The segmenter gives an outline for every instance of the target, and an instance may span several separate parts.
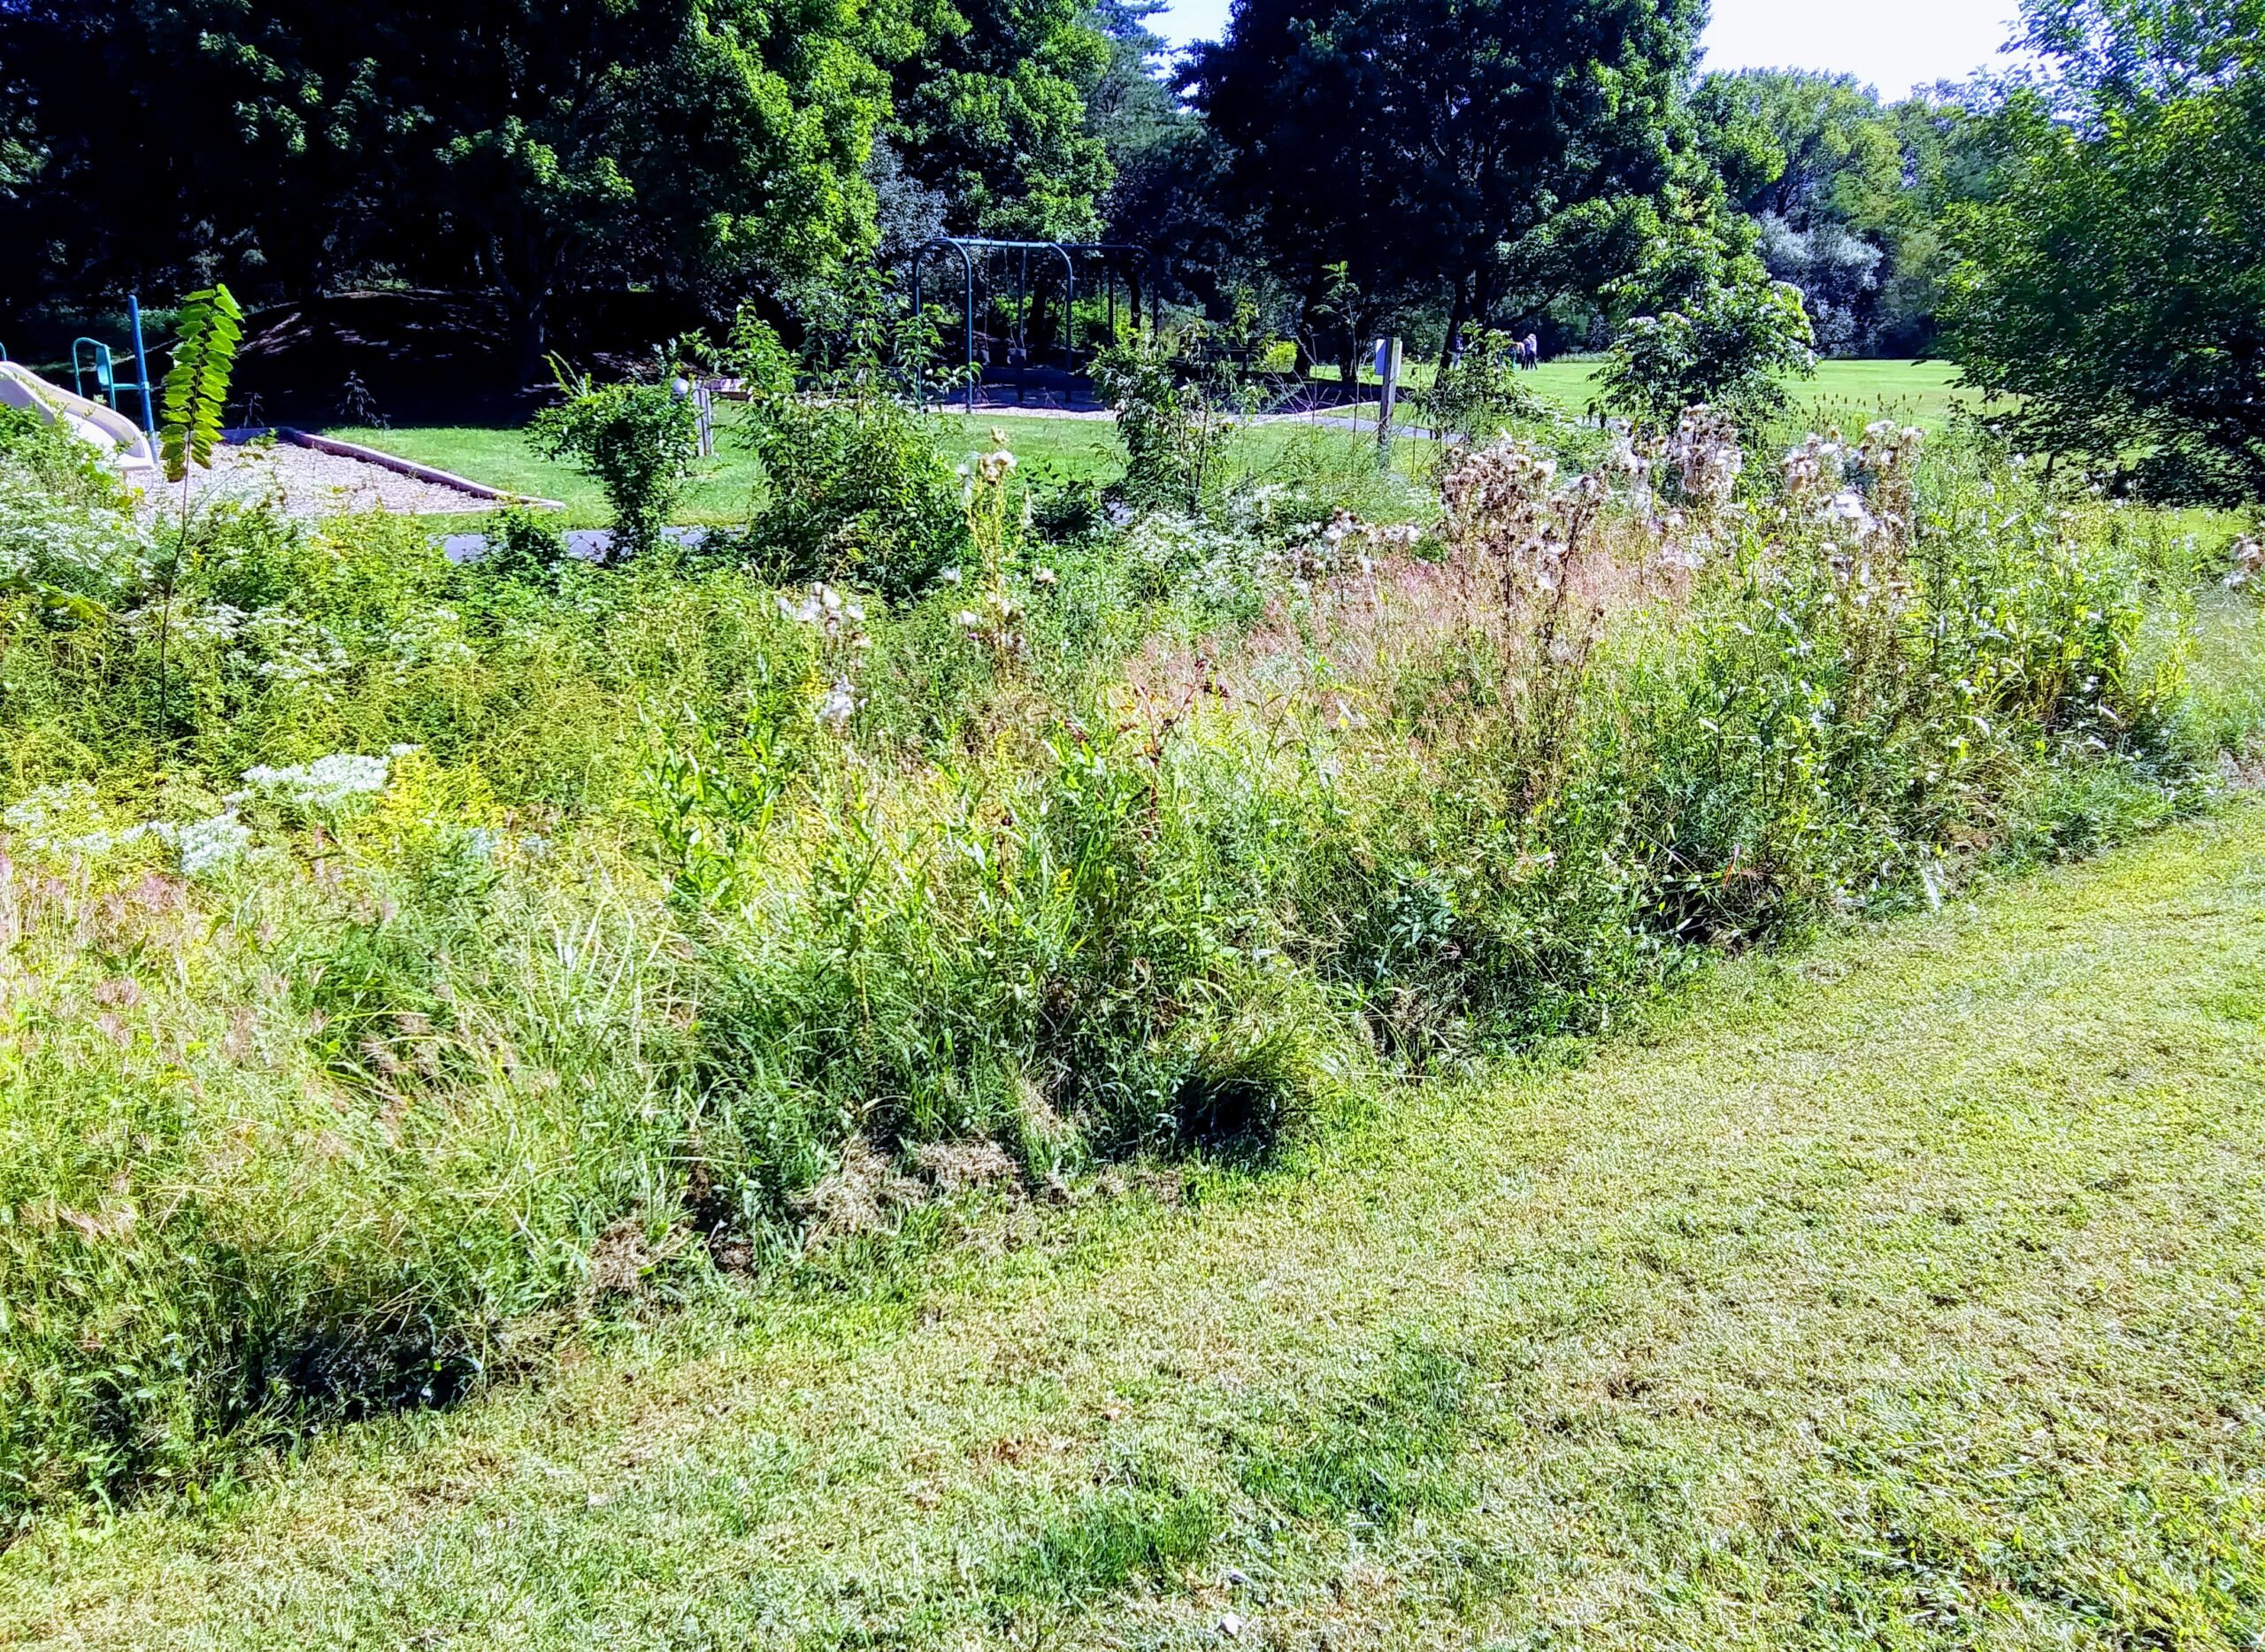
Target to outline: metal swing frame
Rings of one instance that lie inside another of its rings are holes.
[[[911,312],[916,319],[921,315],[924,270],[930,257],[948,250],[959,256],[963,278],[963,365],[968,372],[965,393],[968,413],[975,413],[979,368],[975,350],[975,256],[1005,252],[1019,253],[1015,312],[1018,338],[1025,342],[1025,354],[1030,254],[1036,253],[1060,257],[1065,280],[1061,362],[1065,375],[1076,376],[1075,306],[1078,257],[1129,256],[1146,265],[1150,257],[1146,250],[1125,243],[1002,240],[979,237],[936,236],[910,254]],[[1113,274],[1105,273],[1111,338],[1115,336],[1117,283]],[[1138,280],[1128,274],[1125,280],[1136,325],[1139,319]],[[1151,280],[1151,328],[1160,318],[1160,283]],[[925,406],[926,381],[918,364],[915,363],[917,393]]]

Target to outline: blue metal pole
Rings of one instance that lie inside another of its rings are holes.
[[[157,434],[154,419],[153,394],[145,345],[138,295],[130,294],[128,300],[132,335],[143,407],[145,432],[152,442],[153,452]]]

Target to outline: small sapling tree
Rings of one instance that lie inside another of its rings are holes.
[[[1200,511],[1207,488],[1217,483],[1226,445],[1236,427],[1232,413],[1247,402],[1247,388],[1234,362],[1225,357],[1214,361],[1196,382],[1183,382],[1168,345],[1135,337],[1098,352],[1093,367],[1097,388],[1117,413],[1117,434],[1126,451],[1126,465],[1117,492],[1132,508]]]
[[[171,606],[189,529],[191,502],[189,479],[192,467],[210,469],[222,434],[224,411],[242,331],[243,312],[225,283],[190,294],[183,302],[172,364],[161,389],[160,460],[166,480],[180,488],[179,532],[163,579],[158,639],[158,735],[161,752],[169,720],[169,641]]]
[[[1473,446],[1484,445],[1522,424],[1538,423],[1547,417],[1547,410],[1537,396],[1518,381],[1515,343],[1506,333],[1484,329],[1456,363],[1439,374],[1433,387],[1412,398],[1440,435],[1455,437]]]
[[[613,542],[607,561],[618,562],[655,549],[690,476],[698,442],[697,414],[690,400],[674,396],[669,386],[631,383],[595,386],[587,375],[572,375],[554,359],[554,369],[565,402],[539,413],[533,426],[535,445],[546,457],[571,461],[599,484],[614,514]]]

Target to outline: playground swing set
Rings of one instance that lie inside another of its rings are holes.
[[[1079,373],[1081,354],[1089,362],[1092,350],[1080,350],[1076,334],[1079,261],[1100,264],[1098,280],[1107,300],[1106,337],[1113,342],[1117,337],[1119,286],[1123,286],[1135,327],[1140,323],[1142,277],[1150,259],[1144,249],[1119,243],[997,240],[976,237],[937,236],[914,250],[908,259],[912,314],[921,315],[925,272],[932,257],[956,255],[962,288],[962,363],[967,412],[977,411],[979,380],[1012,387],[1019,403],[1028,388],[1071,404],[1083,380]],[[1040,363],[1033,350],[1030,327],[1049,284],[1048,267],[1058,262],[1060,277],[1059,368]],[[1015,276],[1011,299],[991,274],[1000,257],[1011,257]],[[1002,334],[978,330],[978,317],[1004,309],[1008,323]],[[1161,321],[1161,281],[1148,280],[1151,332]],[[927,395],[926,366],[916,367],[916,390],[925,404]],[[979,309],[979,276],[985,294]]]

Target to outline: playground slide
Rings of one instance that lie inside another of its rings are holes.
[[[50,425],[59,419],[74,434],[96,448],[131,481],[149,480],[137,473],[154,472],[157,466],[148,437],[139,426],[113,409],[80,396],[34,374],[18,364],[0,359],[0,404],[27,410]]]

